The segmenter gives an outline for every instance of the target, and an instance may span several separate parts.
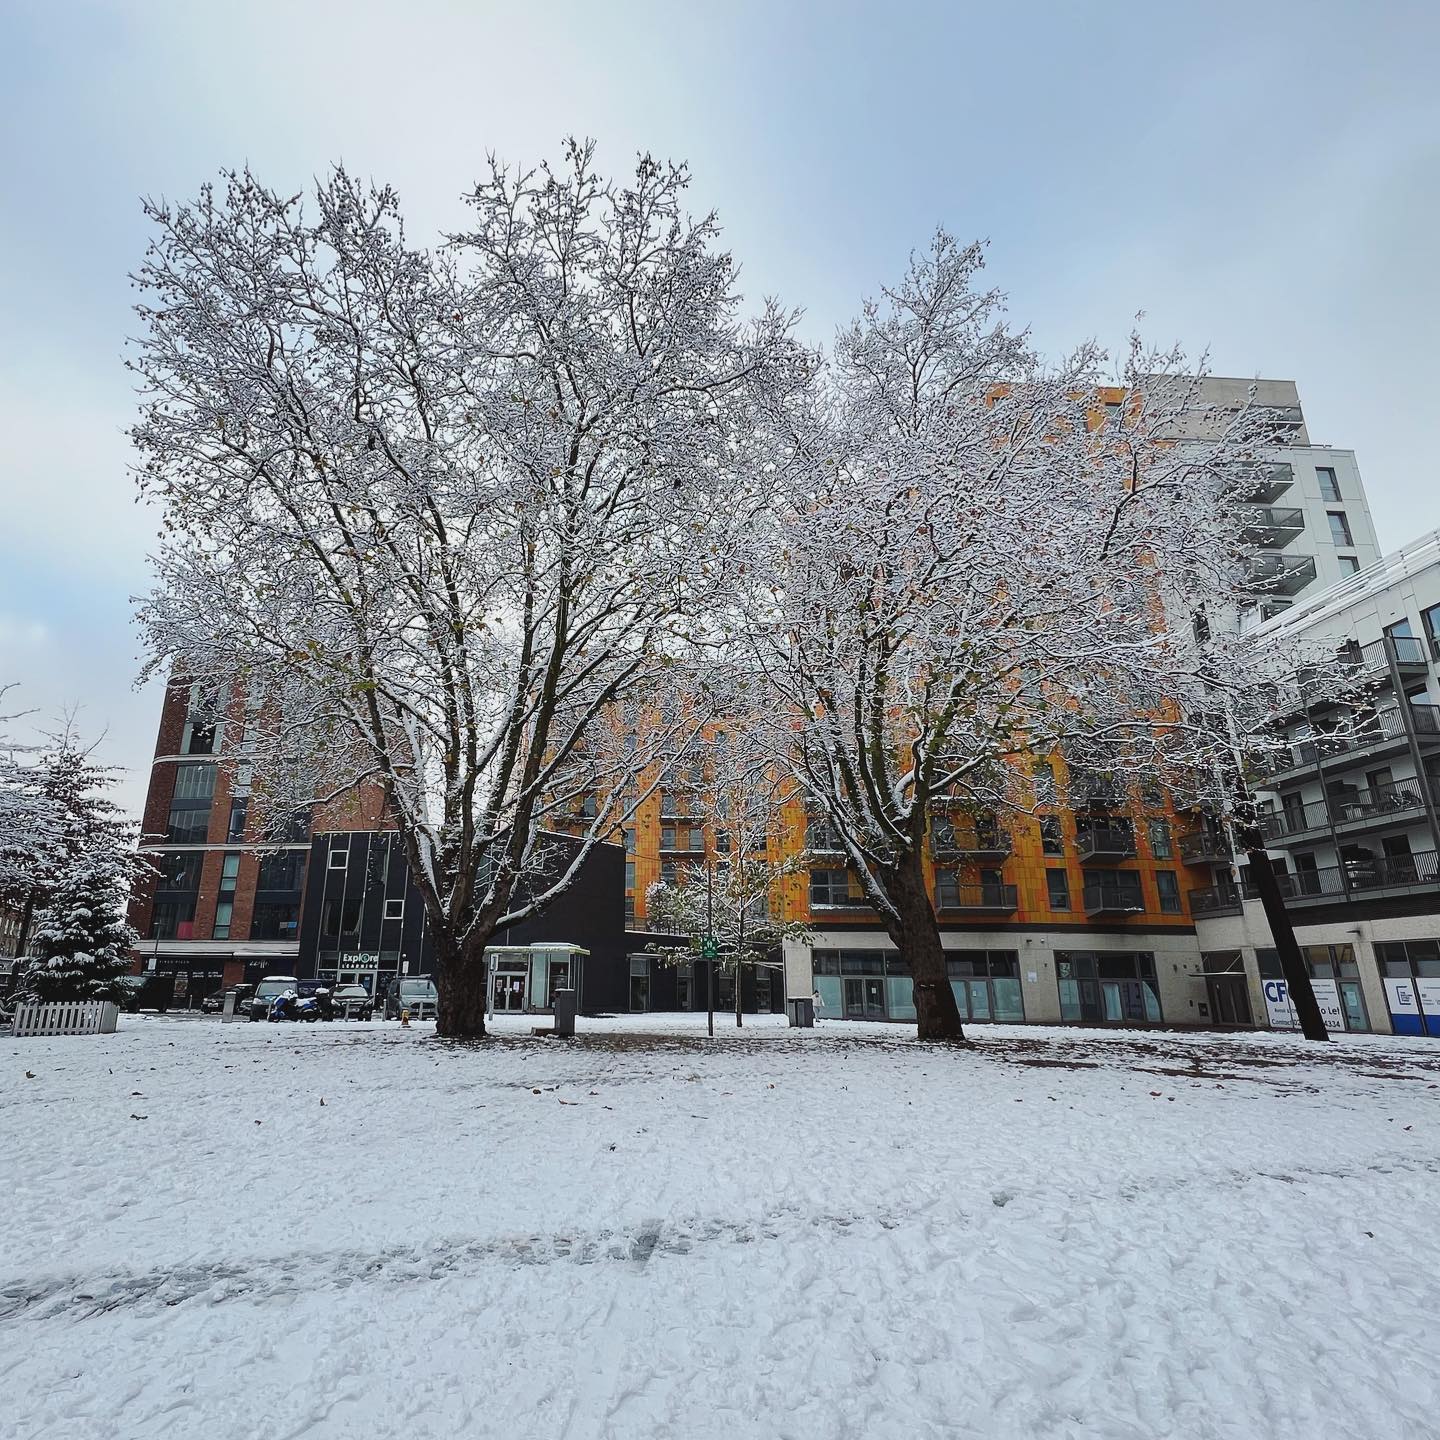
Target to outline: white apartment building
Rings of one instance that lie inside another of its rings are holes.
[[[1304,597],[1254,632],[1269,641],[1331,642],[1367,689],[1366,707],[1338,736],[1341,711],[1332,695],[1314,694],[1286,730],[1289,747],[1270,768],[1264,829],[1271,848],[1285,868],[1282,887],[1329,1023],[1335,1029],[1440,1035],[1440,677],[1440,531],[1434,531],[1344,580]],[[1216,1018],[1237,1023],[1289,1023],[1288,1005],[1260,904],[1240,893],[1221,857],[1215,866],[1215,885],[1189,896]]]
[[[1258,495],[1251,539],[1264,549],[1256,564],[1257,579],[1270,582],[1262,608],[1265,619],[1377,562],[1380,554],[1369,507],[1353,451],[1313,442],[1293,380],[1206,377],[1200,384],[1199,400],[1207,407],[1239,410],[1249,401],[1253,386],[1255,404],[1265,408],[1287,442],[1274,450],[1270,486]],[[1194,432],[1201,439],[1213,420]]]

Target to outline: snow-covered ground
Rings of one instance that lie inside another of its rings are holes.
[[[937,1052],[893,1027],[834,1024],[801,1033],[763,1022],[707,1040],[677,1017],[588,1022],[576,1043],[537,1040],[517,1021],[484,1047],[446,1046],[424,1027],[222,1025],[214,1020],[125,1018],[109,1038],[0,1040],[0,1174],[0,1434],[31,1440],[346,1437],[387,1440],[775,1437],[1186,1440],[1390,1440],[1440,1434],[1440,1052],[1422,1042],[1374,1038],[1309,1050],[1289,1036],[1198,1037],[988,1028],[966,1053]]]

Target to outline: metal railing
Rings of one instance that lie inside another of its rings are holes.
[[[1316,566],[1313,557],[1303,556],[1262,555],[1253,558],[1247,567],[1247,580],[1251,586],[1270,594],[1294,595],[1316,579]]]
[[[1440,883],[1440,858],[1432,851],[1405,856],[1386,856],[1348,862],[1343,865],[1296,872],[1278,877],[1281,893],[1287,900],[1343,899],[1375,890],[1428,886]]]
[[[1303,511],[1297,508],[1278,508],[1257,504],[1247,510],[1242,534],[1250,543],[1271,549],[1282,549],[1305,531]]]
[[[1292,770],[1312,768],[1318,764],[1347,754],[1362,752],[1378,745],[1406,739],[1404,719],[1398,705],[1379,711],[1347,733],[1311,736],[1298,741],[1275,754],[1265,767],[1265,773],[1273,776]],[[1418,738],[1425,744],[1440,739],[1440,706],[1424,704],[1409,704],[1409,714]]]
[[[1095,858],[1106,856],[1128,858],[1136,855],[1136,839],[1133,828],[1129,825],[1115,824],[1092,824],[1077,829],[1076,850],[1080,859]]]
[[[1124,914],[1143,913],[1145,907],[1143,897],[1137,884],[1133,887],[1107,881],[1087,881],[1083,887],[1083,906],[1087,914]]]
[[[931,853],[938,856],[975,855],[1009,856],[1013,850],[1013,840],[1009,831],[997,825],[970,829],[938,827],[931,833]]]
[[[938,909],[953,911],[982,911],[1010,913],[1018,909],[1018,890],[1016,885],[1005,883],[985,883],[973,886],[937,885],[936,897]]]
[[[1197,917],[1225,915],[1237,915],[1243,912],[1242,897],[1238,886],[1230,884],[1189,891],[1189,902],[1192,915]]]
[[[1232,854],[1232,847],[1227,837],[1222,834],[1206,831],[1199,831],[1181,836],[1178,848],[1181,860],[1186,863],[1202,863],[1216,861],[1228,861]]]

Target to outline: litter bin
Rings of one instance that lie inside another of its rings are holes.
[[[814,1012],[813,997],[803,997],[786,999],[789,1025],[794,1028],[814,1028]]]
[[[575,1033],[575,1025],[577,1005],[575,989],[556,989],[553,1006],[554,1034],[561,1037],[573,1037]]]

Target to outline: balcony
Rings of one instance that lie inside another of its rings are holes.
[[[1279,508],[1257,505],[1247,509],[1241,533],[1245,543],[1268,550],[1281,550],[1305,532],[1303,512],[1297,508]]]
[[[1232,849],[1228,838],[1224,834],[1205,831],[1199,831],[1182,836],[1179,842],[1179,854],[1182,862],[1188,864],[1227,863],[1232,857]]]
[[[697,794],[681,792],[677,793],[667,791],[662,797],[660,819],[666,821],[699,820],[703,818],[701,798]]]
[[[1437,886],[1440,882],[1440,869],[1435,852],[1423,852],[1407,856],[1378,857],[1278,877],[1282,896],[1290,903],[1299,904],[1332,902],[1404,893]]]
[[[1247,583],[1254,589],[1269,595],[1295,595],[1316,579],[1316,568],[1314,558],[1302,556],[1288,557],[1276,554],[1253,557],[1247,568]]]
[[[1104,880],[1087,880],[1083,888],[1083,906],[1087,916],[1112,916],[1142,914],[1145,908],[1139,885],[1139,877],[1126,871],[1126,878],[1134,883],[1121,883],[1121,876],[1108,877]]]
[[[1330,828],[1329,810],[1323,800],[1303,805],[1288,805],[1281,810],[1261,817],[1260,829],[1267,842],[1277,842],[1290,841],[1313,832],[1324,832]]]
[[[1329,801],[1331,816],[1337,830],[1370,829],[1395,824],[1414,823],[1424,819],[1425,799],[1420,780],[1395,783],[1389,786],[1333,795]]]
[[[996,825],[968,828],[937,826],[931,835],[931,854],[938,859],[965,859],[975,861],[1002,862],[1013,853],[1013,842],[1010,831]]]
[[[1004,883],[985,883],[972,886],[959,886],[942,884],[937,887],[937,907],[941,912],[987,914],[1013,914],[1019,906],[1017,885]]]
[[[1123,807],[1126,799],[1123,789],[1108,777],[1072,769],[1068,786],[1068,798],[1072,809],[1108,810]]]
[[[661,855],[672,856],[702,856],[706,853],[703,838],[693,838],[682,844],[676,840],[667,842],[662,838],[657,850]]]
[[[1378,758],[1387,753],[1397,753],[1409,747],[1404,720],[1399,706],[1390,706],[1362,722],[1349,733],[1312,736],[1288,747],[1271,758],[1264,772],[1273,780],[1287,779],[1295,772],[1305,772],[1343,757],[1352,757],[1357,760]],[[1420,749],[1431,750],[1440,747],[1440,706],[1411,704],[1409,712]]]
[[[1131,825],[1107,824],[1085,824],[1077,826],[1076,852],[1080,859],[1107,862],[1116,862],[1135,857],[1137,852],[1135,835]]]
[[[1270,504],[1290,490],[1294,482],[1293,466],[1284,462],[1272,462],[1263,466],[1261,473],[1245,493],[1247,500],[1259,504]]]
[[[1242,898],[1239,889],[1233,884],[1189,891],[1189,903],[1192,916],[1197,919],[1243,914]]]

